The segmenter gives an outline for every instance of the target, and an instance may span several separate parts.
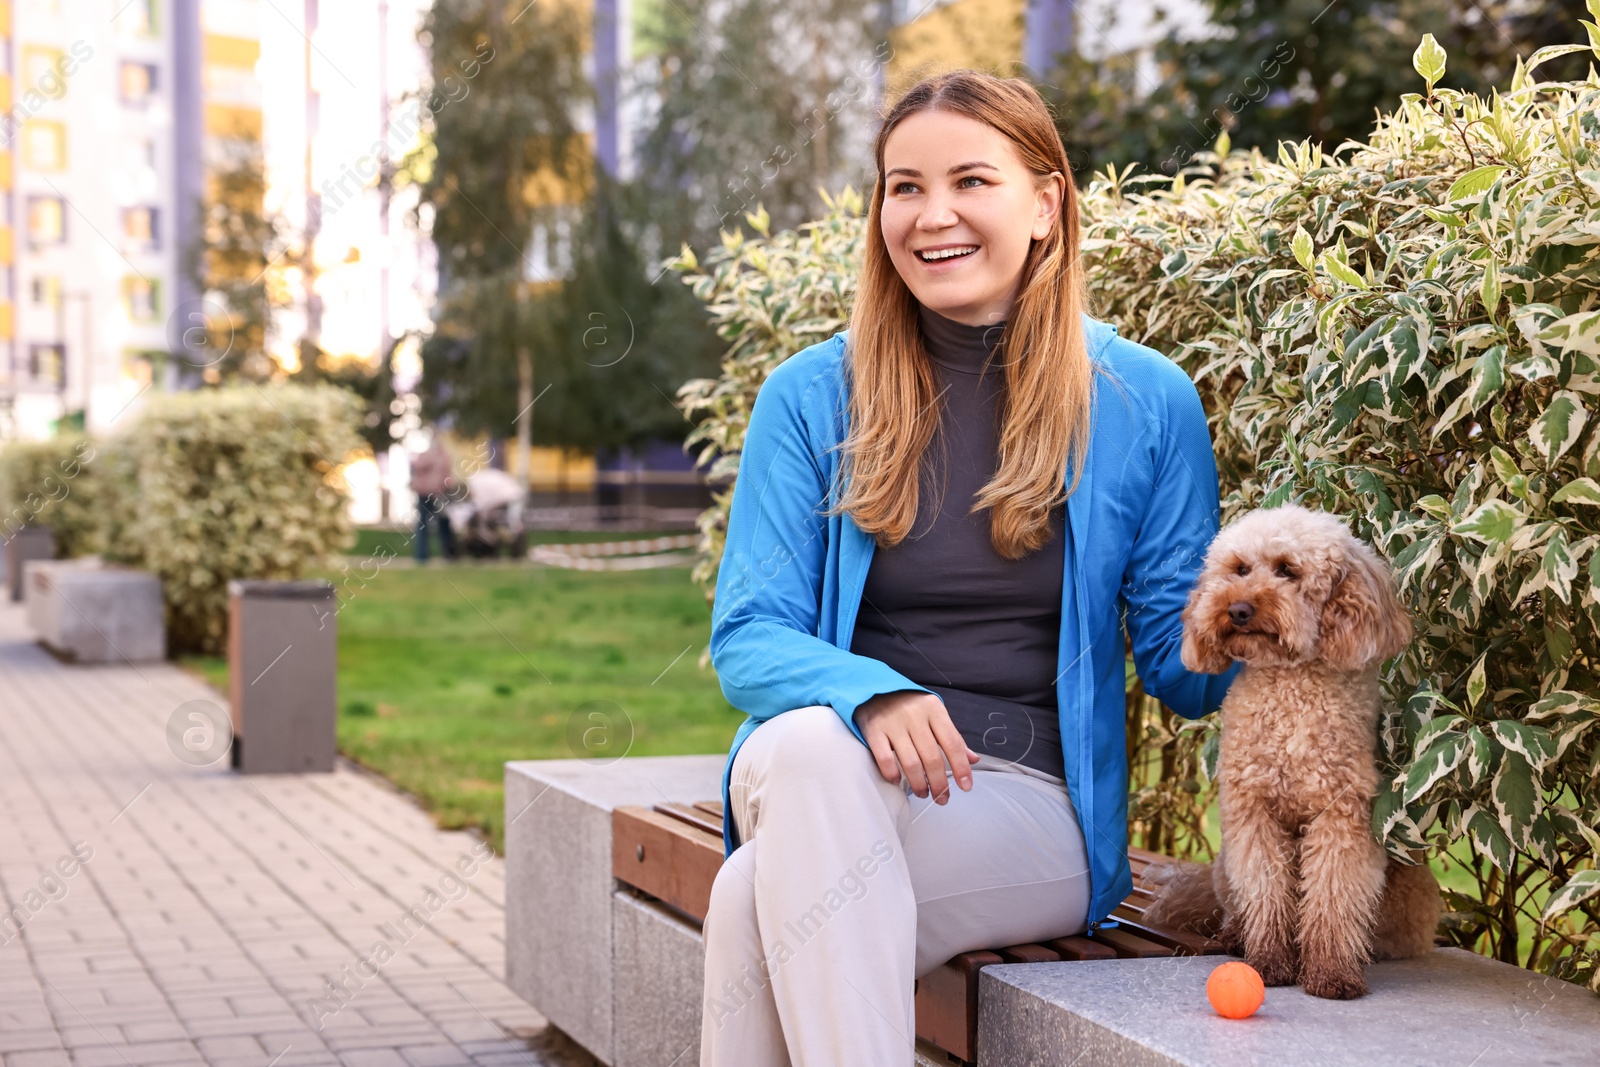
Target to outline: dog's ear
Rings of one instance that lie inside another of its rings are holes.
[[[1323,659],[1336,669],[1350,671],[1359,670],[1397,655],[1409,645],[1413,637],[1412,620],[1394,591],[1392,575],[1387,565],[1366,545],[1357,543],[1346,558],[1343,576],[1333,587],[1321,613],[1319,650]]]
[[[1187,669],[1195,673],[1219,674],[1227,670],[1232,663],[1232,657],[1224,650],[1212,621],[1201,611],[1201,602],[1206,599],[1204,591],[1209,581],[1209,569],[1202,569],[1182,614],[1183,634],[1180,650],[1180,659]]]

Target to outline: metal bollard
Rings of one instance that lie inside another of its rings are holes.
[[[337,648],[333,585],[326,581],[236,580],[229,583],[230,600],[228,650],[230,703],[233,732],[232,766],[241,773],[332,772],[336,750],[336,696]]]

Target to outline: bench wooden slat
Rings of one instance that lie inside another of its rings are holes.
[[[724,816],[722,803],[719,799],[709,801],[698,801],[693,804],[694,807],[704,812],[715,820],[720,827]]]
[[[975,1061],[975,1039],[977,1027],[979,972],[983,967],[1005,962],[995,952],[970,952],[961,954],[918,980],[914,1001],[916,1036],[964,1061]]]
[[[1124,904],[1113,911],[1111,918],[1117,921],[1121,928],[1129,931],[1144,939],[1168,946],[1178,955],[1204,955],[1219,954],[1223,952],[1221,944],[1209,938],[1186,931],[1165,930],[1145,922],[1141,913],[1129,908]]]
[[[996,950],[1006,963],[1032,963],[1057,962],[1061,960],[1061,955],[1046,945],[1040,944],[1024,944],[1000,948]]]
[[[720,842],[723,830],[721,816],[714,819],[706,812],[694,805],[669,802],[654,804],[652,810],[684,822],[714,836]]]
[[[1118,928],[1101,928],[1094,931],[1093,940],[1099,941],[1113,948],[1119,958],[1134,958],[1139,959],[1169,957],[1177,954],[1171,947],[1152,941],[1126,930]]]
[[[1069,936],[1044,942],[1045,946],[1057,952],[1062,960],[1077,961],[1113,959],[1117,957],[1116,951],[1110,946],[1082,936]]]
[[[678,909],[695,920],[703,922],[708,909],[711,887],[724,856],[721,838],[676,817],[641,807],[618,807],[613,813],[613,871],[616,878]]]

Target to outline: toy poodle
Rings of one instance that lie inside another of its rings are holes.
[[[1412,637],[1411,621],[1396,595],[1388,566],[1335,516],[1293,505],[1250,512],[1215,538],[1183,614],[1182,662],[1192,671],[1220,674],[1235,660],[1245,663],[1222,703],[1218,779],[1222,842],[1216,864],[1179,864],[1151,874],[1164,885],[1146,917],[1157,924],[1213,935],[1258,970],[1267,986],[1298,983],[1313,996],[1346,1000],[1367,993],[1363,966],[1372,959],[1413,957],[1431,950],[1440,911],[1439,887],[1428,867],[1389,859],[1369,828],[1378,783],[1375,750],[1380,703],[1378,664],[1406,649]]]

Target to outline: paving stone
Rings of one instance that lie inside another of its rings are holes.
[[[9,828],[0,838],[0,888],[10,895],[81,843],[93,852],[67,880],[69,891],[24,926],[21,945],[0,953],[0,1054],[4,1067],[152,1067],[209,1062],[225,1067],[320,1067],[346,1062],[418,1067],[472,1062],[450,1032],[500,1042],[504,1032],[477,1012],[513,1027],[544,1020],[504,985],[505,868],[499,859],[482,860],[475,835],[436,829],[429,816],[380,778],[343,764],[333,774],[237,776],[223,765],[196,768],[173,758],[164,736],[168,717],[190,700],[226,705],[224,697],[171,664],[68,666],[38,649],[16,606],[0,604],[0,673],[7,687],[0,709],[0,804]],[[359,962],[382,939],[395,953],[322,1034],[311,1026],[327,977]],[[388,932],[431,891],[453,898],[402,939]],[[459,873],[463,856],[476,865],[470,877]]]

